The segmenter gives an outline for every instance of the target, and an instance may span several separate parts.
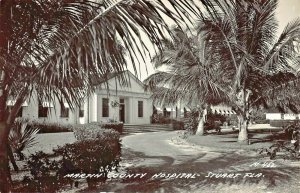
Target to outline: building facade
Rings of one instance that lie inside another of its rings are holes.
[[[53,102],[45,101],[39,101],[33,97],[27,100],[22,106],[18,114],[18,117],[26,118],[31,120],[35,120],[54,123],[58,123],[81,124],[93,122],[103,122],[120,121],[126,124],[150,124],[150,118],[153,112],[153,106],[151,97],[151,93],[144,91],[144,84],[129,71],[124,71],[126,77],[128,77],[129,83],[127,86],[121,86],[119,82],[117,81],[116,76],[111,76],[106,83],[99,84],[98,88],[96,90],[92,95],[85,99],[85,103],[71,111],[67,103],[62,103],[57,100]],[[7,107],[14,105],[14,101],[10,99],[7,103]]]

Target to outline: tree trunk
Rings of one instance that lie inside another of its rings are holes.
[[[0,108],[4,113],[5,114],[1,116],[0,129],[0,192],[3,193],[9,192],[11,189],[12,182],[9,167],[9,143],[8,139],[11,127],[14,122],[17,113],[21,107],[22,104],[25,100],[27,90],[27,87],[24,87],[24,89],[20,96],[16,101],[14,106],[10,112],[8,112],[5,110],[6,103],[3,96],[5,96],[6,95],[2,95],[0,98],[1,103],[0,104]]]
[[[248,123],[247,118],[243,117],[244,116],[239,116],[239,130],[238,141],[239,143],[248,144]]]
[[[11,188],[11,178],[9,168],[8,151],[8,132],[9,132],[6,124],[4,123],[6,122],[1,122],[0,125],[0,192],[3,193],[9,192],[9,191]]]
[[[201,116],[199,120],[199,123],[197,128],[196,135],[204,135],[204,122],[205,122],[204,118],[205,120],[204,116]]]

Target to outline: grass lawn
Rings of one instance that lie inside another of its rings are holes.
[[[37,144],[36,144],[32,147],[29,148],[24,151],[25,156],[27,156],[31,154],[34,154],[35,152],[42,151],[46,153],[53,153],[52,149],[57,147],[58,146],[62,146],[68,143],[72,143],[76,141],[75,137],[73,132],[63,132],[59,133],[47,133],[37,134],[36,137]]]

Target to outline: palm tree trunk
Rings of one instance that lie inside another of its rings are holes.
[[[248,123],[247,118],[246,116],[240,115],[239,118],[239,129],[238,142],[241,143],[248,144]]]
[[[205,119],[204,121],[204,116],[201,116],[199,120],[199,123],[197,128],[196,135],[204,135],[204,125]]]
[[[11,178],[9,168],[8,151],[8,138],[9,130],[5,122],[2,121],[0,124],[0,192],[4,193],[9,192],[9,191],[11,188]]]

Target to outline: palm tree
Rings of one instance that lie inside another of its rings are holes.
[[[231,104],[238,115],[240,126],[238,141],[243,142],[248,142],[248,135],[247,131],[250,111],[252,107],[264,104],[266,105],[271,98],[273,102],[279,102],[269,93],[281,91],[283,85],[290,81],[294,82],[298,80],[295,69],[299,70],[299,53],[295,46],[299,45],[300,37],[300,18],[289,23],[278,39],[276,38],[277,26],[277,22],[275,16],[275,12],[277,5],[277,0],[267,1],[263,0],[257,1],[230,1],[215,10],[209,10],[208,15],[200,18],[199,32],[209,34],[209,41],[213,42],[215,48],[213,55],[221,59],[219,65],[225,75],[230,78],[231,82],[228,88]]]
[[[212,81],[215,89],[222,93],[224,101],[238,113],[240,133],[239,131],[238,141],[248,143],[248,128],[249,114],[252,108],[262,105],[275,104],[281,106],[297,106],[296,101],[287,100],[298,96],[294,94],[288,98],[286,92],[281,99],[275,93],[287,91],[283,88],[299,80],[296,74],[299,68],[299,49],[297,52],[297,46],[300,40],[300,19],[297,19],[288,24],[282,34],[276,40],[276,34],[277,24],[274,11],[276,10],[277,4],[277,0],[267,1],[263,0],[257,1],[233,1],[227,0],[223,4],[218,1],[214,1],[214,10],[207,7],[207,12],[199,16],[199,23],[197,31],[200,37],[206,40],[198,44],[198,50],[204,49],[204,51],[192,54],[196,46],[192,46],[182,43],[166,43],[166,48],[162,55],[158,57],[161,61],[157,63],[179,64],[171,75],[160,73],[148,78],[153,82],[160,83],[168,81],[169,86],[179,92],[163,89],[158,95],[161,99],[165,98],[168,93],[178,94],[178,96],[187,96],[189,92],[199,100],[205,101],[202,96],[208,93],[207,97],[211,98],[209,90],[205,83],[200,83],[197,87],[191,85],[196,84],[186,77],[182,79],[178,78],[177,73],[178,69],[185,68],[190,64],[211,64],[206,67],[198,71],[190,67],[190,75],[199,73],[197,80],[198,82]],[[172,80],[177,84],[181,85],[182,89],[178,86],[173,86],[169,81]],[[199,97],[195,93],[198,88],[202,93]],[[189,57],[192,55],[200,57]],[[172,99],[177,98],[173,96]]]
[[[210,105],[214,105],[226,102],[228,101],[227,91],[224,89],[228,81],[222,73],[223,72],[220,68],[216,68],[218,60],[211,54],[214,48],[210,41],[207,41],[207,34],[200,34],[194,35],[175,28],[173,31],[175,37],[173,41],[164,41],[164,51],[154,57],[155,66],[159,68],[162,66],[167,67],[167,71],[163,69],[148,77],[145,82],[153,92],[152,96],[154,100],[164,104],[175,104],[179,101],[198,106],[199,116],[199,123],[196,132],[197,135],[204,135],[205,111],[207,111]]]
[[[110,72],[119,72],[126,68],[127,56],[133,64],[135,71],[139,63],[136,62],[139,55],[143,58],[148,53],[150,48],[145,44],[144,36],[148,37],[156,51],[161,50],[161,38],[168,34],[169,30],[164,18],[168,17],[176,23],[187,23],[190,19],[190,15],[198,15],[201,5],[187,0],[178,2],[169,0],[163,2],[159,0],[155,1],[139,0],[130,1],[124,0],[116,1],[112,0],[94,1],[83,0],[57,1],[30,0],[26,1],[10,0],[0,0],[0,79],[1,83],[0,94],[0,192],[8,192],[11,187],[7,153],[9,132],[17,112],[26,98],[36,93],[41,98],[52,100],[56,97],[60,99],[64,98],[72,109],[81,102],[83,96],[93,91],[93,82],[98,78],[103,78]],[[6,107],[6,102],[11,96],[17,101],[10,112]],[[210,2],[206,0],[199,0],[206,6],[210,6]],[[187,9],[190,14],[185,14]]]

